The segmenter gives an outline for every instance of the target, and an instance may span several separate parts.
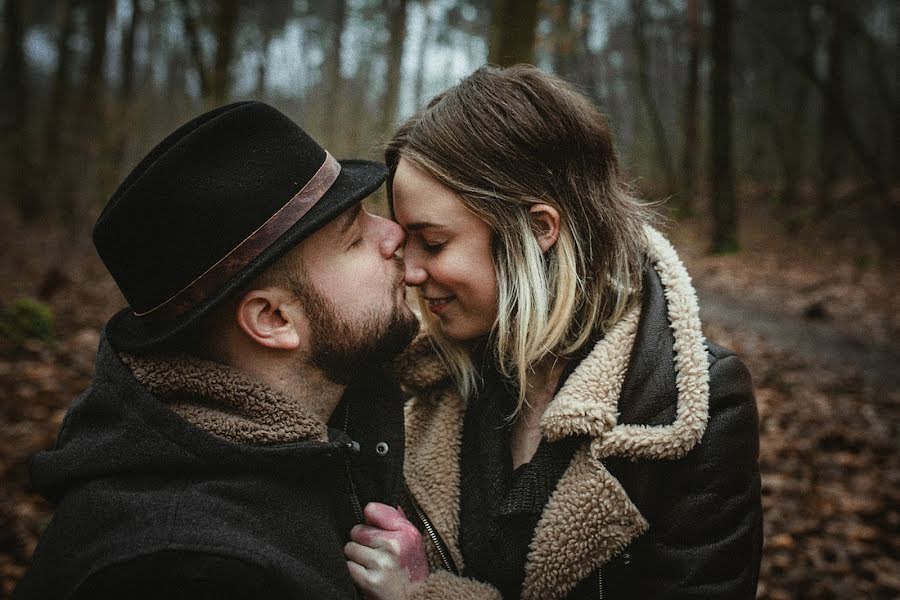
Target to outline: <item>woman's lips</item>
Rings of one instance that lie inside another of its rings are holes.
[[[432,298],[425,298],[429,310],[435,314],[440,314],[447,309],[448,305],[455,298],[452,296],[446,296],[448,297]]]

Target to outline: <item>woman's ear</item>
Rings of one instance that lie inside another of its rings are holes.
[[[548,204],[540,203],[532,204],[529,210],[533,232],[540,248],[543,253],[549,250],[558,240],[560,228],[560,216],[558,210]]]
[[[300,333],[296,317],[289,308],[293,298],[286,291],[275,288],[248,291],[240,301],[236,310],[236,320],[241,330],[253,341],[267,348],[290,350],[296,350],[300,344]]]

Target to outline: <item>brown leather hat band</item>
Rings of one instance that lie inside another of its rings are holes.
[[[146,311],[133,313],[139,317],[152,316],[153,319],[173,319],[183,314],[204,301],[219,289],[302,218],[322,197],[335,182],[341,170],[341,164],[326,151],[325,159],[322,165],[306,185],[277,212],[226,255],[177,293],[157,306]]]

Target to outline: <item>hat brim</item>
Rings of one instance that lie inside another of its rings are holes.
[[[224,286],[204,302],[171,322],[155,323],[145,317],[137,317],[129,306],[122,310],[111,318],[106,328],[108,338],[114,348],[124,352],[146,352],[163,345],[185,331],[260,273],[282,255],[346,210],[364,199],[378,189],[387,177],[387,169],[382,163],[353,159],[340,161],[341,171],[334,183],[309,212],[280,237],[271,244]]]

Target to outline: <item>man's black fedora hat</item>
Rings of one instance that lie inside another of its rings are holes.
[[[94,226],[93,237],[95,248],[130,305],[110,319],[106,333],[115,349],[132,352],[153,349],[180,334],[285,253],[329,221],[376,190],[388,175],[381,163],[358,160],[337,161],[294,122],[274,108],[263,103],[250,101],[227,105],[198,116],[165,138],[137,165],[112,196]]]

